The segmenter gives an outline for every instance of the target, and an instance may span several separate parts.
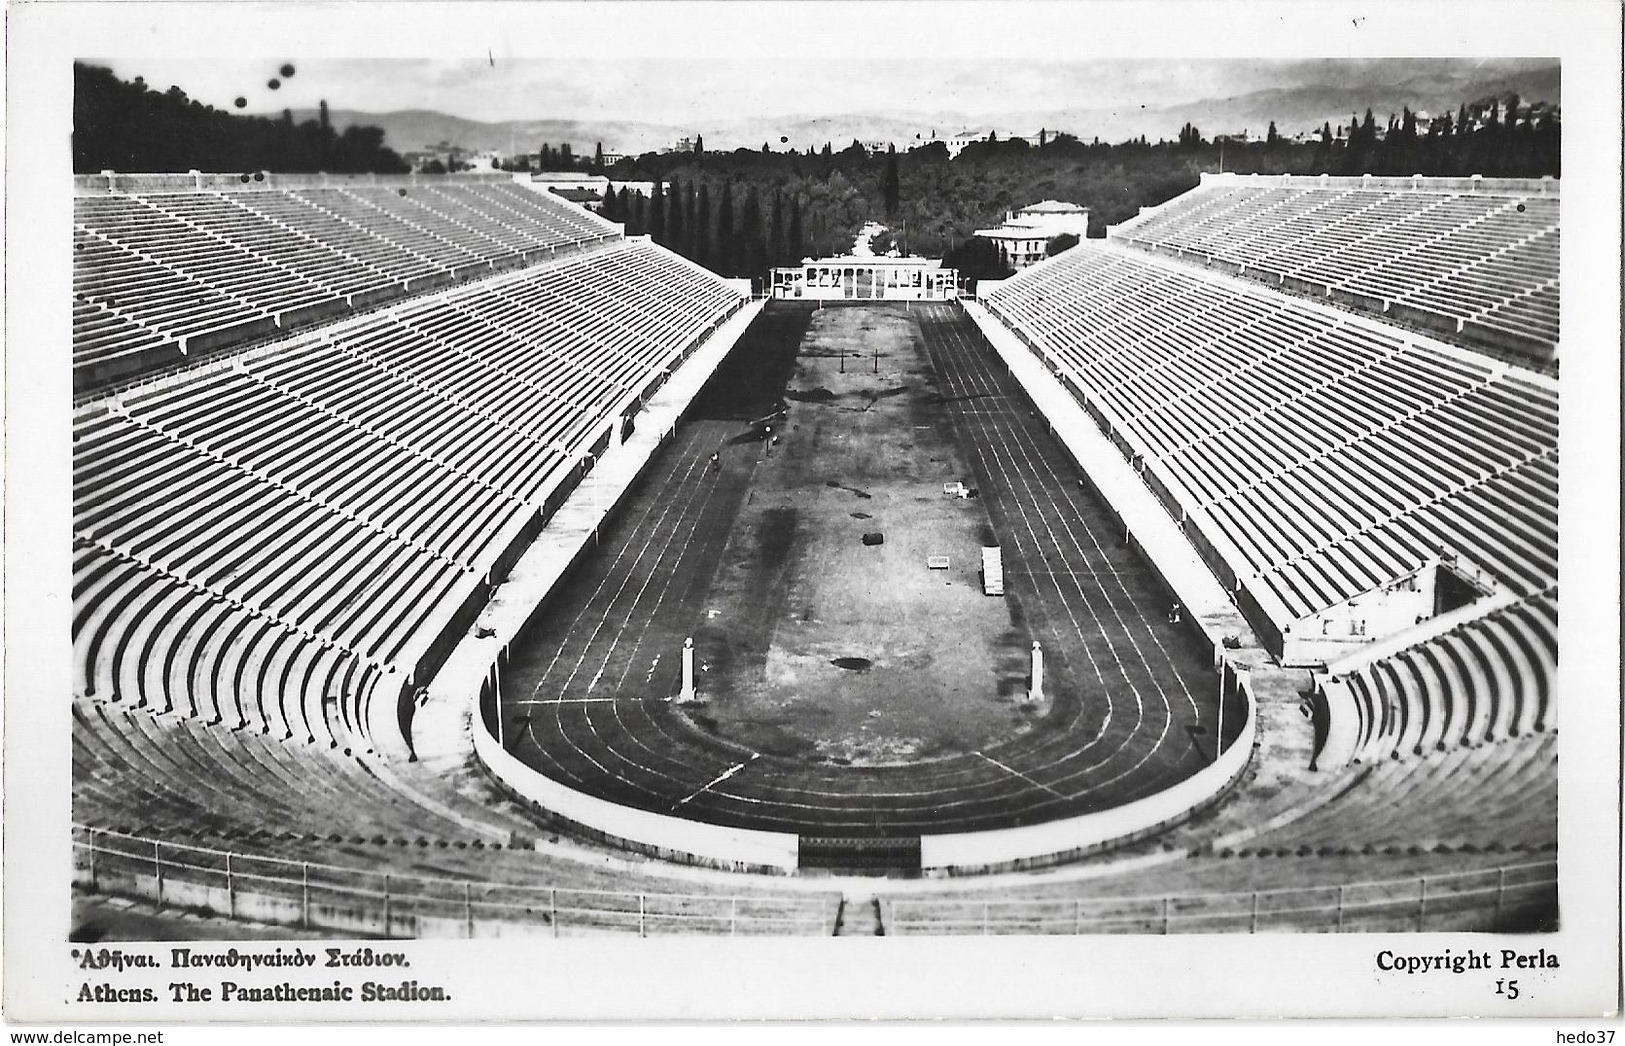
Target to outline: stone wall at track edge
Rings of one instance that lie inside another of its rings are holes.
[[[794,871],[798,865],[799,837],[793,834],[726,827],[631,808],[576,791],[532,769],[504,750],[476,715],[472,731],[476,754],[491,774],[516,796],[554,817],[561,817],[609,841],[667,859],[744,870]]]

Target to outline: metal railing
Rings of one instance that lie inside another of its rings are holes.
[[[718,894],[594,889],[388,872],[203,847],[74,824],[72,828],[74,886],[88,891],[138,897],[158,903],[246,921],[392,937],[473,937],[518,932],[564,935],[591,933],[773,935],[825,935],[833,932],[839,897],[832,892]]]
[[[1143,896],[1003,900],[962,897],[936,899],[923,897],[882,900],[883,923],[888,934],[1054,934],[1266,932],[1276,930],[1335,932],[1386,930],[1462,929],[1465,922],[1479,929],[1492,929],[1514,910],[1542,904],[1556,911],[1556,860],[1542,860],[1472,871],[1394,879],[1233,892],[1185,893]]]

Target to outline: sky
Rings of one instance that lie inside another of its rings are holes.
[[[676,125],[717,123],[740,118],[857,112],[977,114],[1055,108],[1060,98],[1093,108],[1140,104],[1164,105],[1307,84],[1354,85],[1397,82],[1422,72],[1465,79],[1546,63],[1538,59],[1130,59],[1026,60],[952,55],[724,57],[684,58],[647,54],[541,60],[513,55],[513,44],[471,56],[349,58],[288,54],[265,57],[174,55],[85,55],[128,80],[140,76],[160,91],[174,84],[205,103],[250,114],[315,107],[323,98],[334,108],[377,112],[427,108],[485,122],[527,119],[635,120]],[[284,64],[295,70],[289,78],[279,73]]]

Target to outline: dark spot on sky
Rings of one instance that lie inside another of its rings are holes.
[[[400,187],[397,191],[399,196],[406,197],[407,193],[406,189]]]
[[[279,89],[281,85],[281,80],[273,78],[267,82],[267,86],[269,89],[274,91]]]
[[[265,177],[264,172],[255,172],[253,176],[254,181],[259,182],[263,182]]]
[[[295,67],[291,64],[284,64],[280,67],[279,71],[282,78],[292,78],[295,74]]]
[[[1517,212],[1521,213],[1525,212],[1525,205],[1519,202],[1516,206]]]
[[[787,136],[781,135],[780,140],[781,144],[784,144],[788,142]]]
[[[235,100],[234,103],[237,108],[245,108],[247,104],[246,98],[242,96],[238,96]]]
[[[245,173],[240,175],[240,182],[244,183],[248,183],[251,179],[249,174]]]

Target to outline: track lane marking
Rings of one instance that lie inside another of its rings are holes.
[[[749,764],[760,757],[760,753],[753,753],[748,759],[732,766],[687,796],[672,805],[671,809],[675,810],[745,769]]]
[[[1053,788],[1040,782],[1000,761],[989,756],[979,750],[974,750],[972,754],[1028,783],[1033,786],[1044,790],[1063,799],[1073,798],[1073,796],[1064,795]]]

